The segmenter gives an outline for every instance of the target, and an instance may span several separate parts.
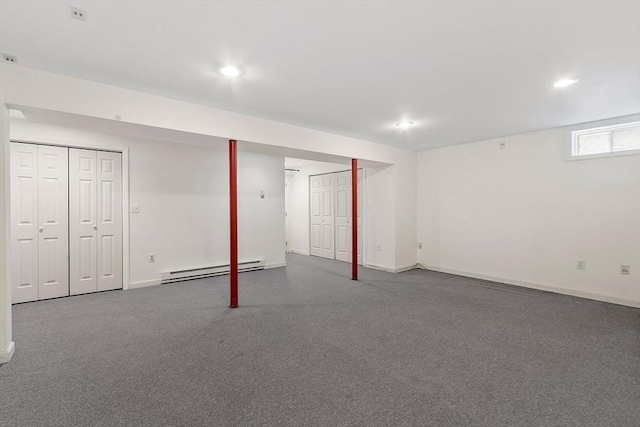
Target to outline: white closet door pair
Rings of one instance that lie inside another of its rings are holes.
[[[69,149],[69,158],[70,252],[70,295],[122,288],[122,207],[121,154],[117,153],[78,149]]]
[[[13,262],[12,267],[12,302],[17,303],[59,297],[69,295],[68,228],[68,148],[19,143],[11,143],[11,217]]]
[[[351,261],[352,242],[351,229],[352,211],[351,198],[351,172],[340,172],[331,174],[310,176],[310,254],[323,257],[347,262]],[[362,265],[362,171],[358,169],[358,263]]]

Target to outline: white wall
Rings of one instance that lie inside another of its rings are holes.
[[[564,158],[564,129],[554,129],[539,132],[421,152],[418,156],[418,241],[425,245],[418,252],[418,262],[428,268],[490,279],[608,301],[640,306],[640,155],[566,162]],[[630,264],[631,276],[620,275],[620,264]],[[587,270],[576,270],[577,259],[586,259]],[[506,149],[499,150],[499,141],[506,141]]]
[[[161,272],[229,263],[228,147],[222,143],[207,147],[109,135],[53,126],[30,123],[25,120],[13,119],[11,123],[11,139],[116,149],[129,148],[130,203],[139,205],[140,213],[130,214],[130,280],[132,287],[159,284]],[[267,267],[284,266],[284,195],[283,158],[268,155],[240,152],[238,156],[239,260],[264,259]],[[155,263],[149,263],[149,254],[155,254]],[[265,189],[265,199],[260,198],[260,189]]]

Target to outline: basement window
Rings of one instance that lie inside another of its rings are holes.
[[[567,129],[567,160],[574,160],[640,154],[640,117],[623,118],[590,123],[572,127]]]

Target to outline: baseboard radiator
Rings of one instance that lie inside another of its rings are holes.
[[[229,264],[175,271],[161,272],[161,284],[197,279],[228,274],[230,273],[230,268]],[[258,260],[254,261],[251,261],[239,263],[238,266],[239,272],[246,272],[250,271],[263,270],[265,265],[264,260]]]

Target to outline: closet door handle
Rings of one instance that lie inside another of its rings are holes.
[[[97,230],[97,225],[94,224],[93,227],[94,230]]]
[[[39,227],[39,231],[41,234],[44,230],[43,227]]]

